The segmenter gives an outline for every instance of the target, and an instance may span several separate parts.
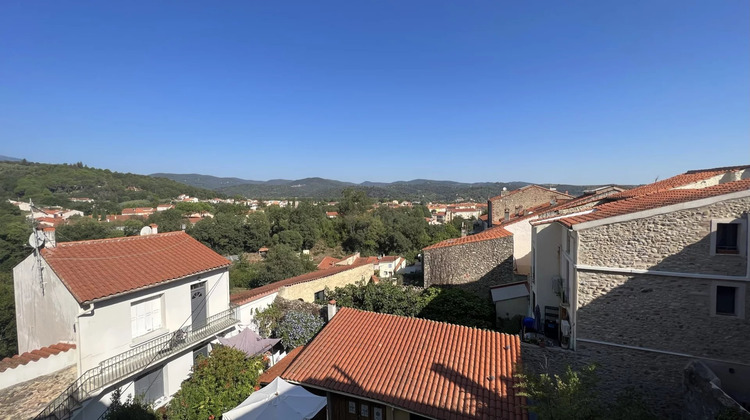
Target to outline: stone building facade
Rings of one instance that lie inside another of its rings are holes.
[[[483,297],[489,296],[489,288],[496,285],[509,283],[514,281],[513,265],[513,235],[501,228],[493,228],[478,234],[456,239],[444,241],[424,249],[423,254],[424,286],[443,285],[456,285],[474,292]]]
[[[574,197],[565,193],[535,185],[530,185],[488,199],[488,213],[490,216],[488,221],[490,226],[504,219],[507,211],[509,215],[518,213],[519,211],[547,203],[556,202],[562,200],[569,200]]]
[[[282,287],[278,292],[279,297],[290,300],[299,300],[311,303],[315,301],[315,295],[323,291],[327,288],[333,290],[338,287],[343,287],[350,284],[355,284],[360,281],[367,282],[374,274],[373,264],[361,264],[344,271],[332,274],[328,276],[317,279]]]
[[[678,417],[684,393],[682,384],[685,366],[693,360],[707,361],[726,384],[742,384],[739,376],[750,367],[750,320],[746,308],[750,308],[748,257],[748,212],[750,208],[750,180],[745,179],[701,188],[667,188],[608,202],[586,213],[535,223],[532,242],[535,251],[532,284],[532,302],[549,302],[556,298],[555,282],[561,281],[569,302],[557,301],[571,324],[571,353],[561,350],[554,355],[561,361],[573,361],[575,365],[600,363],[605,374],[603,387],[611,397],[629,387],[635,387],[664,417]],[[743,386],[730,386],[725,390],[740,403],[750,404],[750,383]],[[728,241],[734,243],[730,250],[720,248],[719,244]],[[732,234],[721,233],[723,229],[731,230]],[[545,237],[545,244],[534,243]]]

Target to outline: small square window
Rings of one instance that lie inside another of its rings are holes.
[[[326,300],[325,290],[320,290],[322,291],[315,292],[314,295],[314,301],[318,302],[322,302]]]
[[[362,404],[361,406],[360,415],[363,417],[369,417],[369,406],[365,404]]]
[[[356,414],[356,403],[353,401],[348,401],[348,413],[352,414]]]
[[[716,226],[716,247],[715,252],[718,254],[739,254],[739,229],[740,225],[736,223],[718,223]]]
[[[736,315],[736,300],[737,288],[726,286],[716,286],[716,314],[727,315]]]

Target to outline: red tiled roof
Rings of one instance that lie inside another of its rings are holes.
[[[527,185],[518,189],[510,191],[504,195],[500,195],[490,198],[489,201],[492,201],[498,199],[505,198],[509,196],[513,195],[526,190],[530,188],[534,188],[544,190],[545,192],[549,192],[558,194],[566,196],[571,198],[575,198],[573,196],[566,193],[560,191],[554,190],[537,185],[531,184],[532,185]]]
[[[42,249],[42,256],[76,299],[80,303],[108,297],[228,266],[231,262],[183,232],[179,231],[152,235],[86,241],[58,243],[56,247]]]
[[[300,346],[290,351],[284,358],[283,358],[267,370],[261,374],[258,380],[260,385],[264,386],[270,383],[284,372],[288,367],[298,356],[305,346]]]
[[[339,262],[340,260],[330,256],[325,256],[317,266],[318,270],[323,269],[329,268],[335,266],[335,264]]]
[[[448,239],[427,247],[423,250],[428,250],[437,248],[453,246],[482,241],[490,240],[512,236],[512,233],[503,228],[504,227],[497,226],[485,230],[477,234],[467,236],[460,238]]]
[[[614,199],[620,199],[634,197],[661,191],[663,191],[701,181],[732,171],[750,168],[750,166],[739,166],[735,167],[718,168],[699,170],[694,170],[669,178],[649,184],[638,187],[609,196]]]
[[[311,272],[294,277],[282,280],[252,289],[239,292],[230,295],[230,303],[237,305],[241,305],[271,294],[277,292],[281,288],[324,278],[336,274],[364,265],[363,263],[356,263],[351,265],[337,266],[326,269],[319,270]]]
[[[653,209],[670,205],[703,199],[745,190],[750,190],[750,179],[745,179],[704,188],[696,189],[684,189],[662,190],[644,195],[606,203],[596,206],[592,212],[581,215],[565,217],[555,220],[566,226],[571,227],[576,224]],[[534,223],[543,225],[544,221],[539,221]]]
[[[343,307],[280,376],[290,381],[335,392],[371,399],[418,414],[439,419],[526,419],[528,415],[524,408],[525,399],[517,394],[515,370],[521,360],[520,341],[518,336],[428,320],[368,312]]]
[[[32,361],[36,361],[42,358],[46,358],[52,355],[56,355],[62,352],[66,352],[71,349],[75,349],[77,345],[66,343],[58,343],[56,344],[27,352],[20,355],[15,355],[9,358],[7,357],[0,361],[0,373],[1,373],[8,369],[13,369],[20,365],[25,365]]]

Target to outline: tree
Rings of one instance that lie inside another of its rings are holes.
[[[164,211],[158,211],[150,215],[146,222],[149,224],[157,224],[159,232],[169,232],[182,230],[185,223],[185,221],[181,213],[175,209],[169,209]]]
[[[230,347],[216,346],[208,358],[198,358],[191,377],[182,383],[181,389],[175,394],[167,409],[168,417],[176,419],[203,420],[212,418],[217,419],[225,412],[235,407],[250,395],[258,382],[258,378],[265,365],[261,357],[246,358],[245,353]]]
[[[257,252],[262,247],[269,245],[270,239],[270,234],[271,225],[265,212],[255,212],[248,215],[244,226],[243,227],[243,234],[245,241],[245,249],[249,252]]]
[[[364,190],[351,188],[347,188],[342,193],[342,198],[339,204],[339,208],[338,212],[343,216],[357,215],[365,212],[371,208],[373,201],[369,198]]]
[[[278,244],[282,244],[287,246],[296,251],[301,251],[303,243],[303,237],[299,232],[291,230],[283,231],[273,236],[274,243]]]
[[[286,245],[280,244],[270,248],[265,260],[261,263],[261,267],[252,287],[256,287],[277,281],[297,276],[316,269],[315,264],[306,256],[300,255]]]
[[[56,236],[57,240],[64,242],[107,238],[123,236],[123,232],[110,225],[100,223],[92,219],[83,217],[85,218],[79,218],[72,223],[57,227]]]

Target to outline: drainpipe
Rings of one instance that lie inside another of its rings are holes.
[[[93,302],[89,304],[87,309],[81,311],[76,315],[76,319],[74,325],[76,333],[76,348],[78,355],[77,359],[77,363],[78,377],[83,373],[82,368],[82,359],[81,338],[81,334],[80,317],[82,316],[91,314],[95,310]]]
[[[579,232],[571,230],[572,236],[575,244],[574,248],[576,254],[572,256],[573,274],[572,279],[569,279],[571,286],[569,300],[569,304],[571,311],[570,315],[571,331],[570,345],[571,349],[575,351],[577,346],[576,344],[577,332],[577,311],[578,281],[578,274],[577,263],[579,259],[579,251],[580,247],[579,242]]]

